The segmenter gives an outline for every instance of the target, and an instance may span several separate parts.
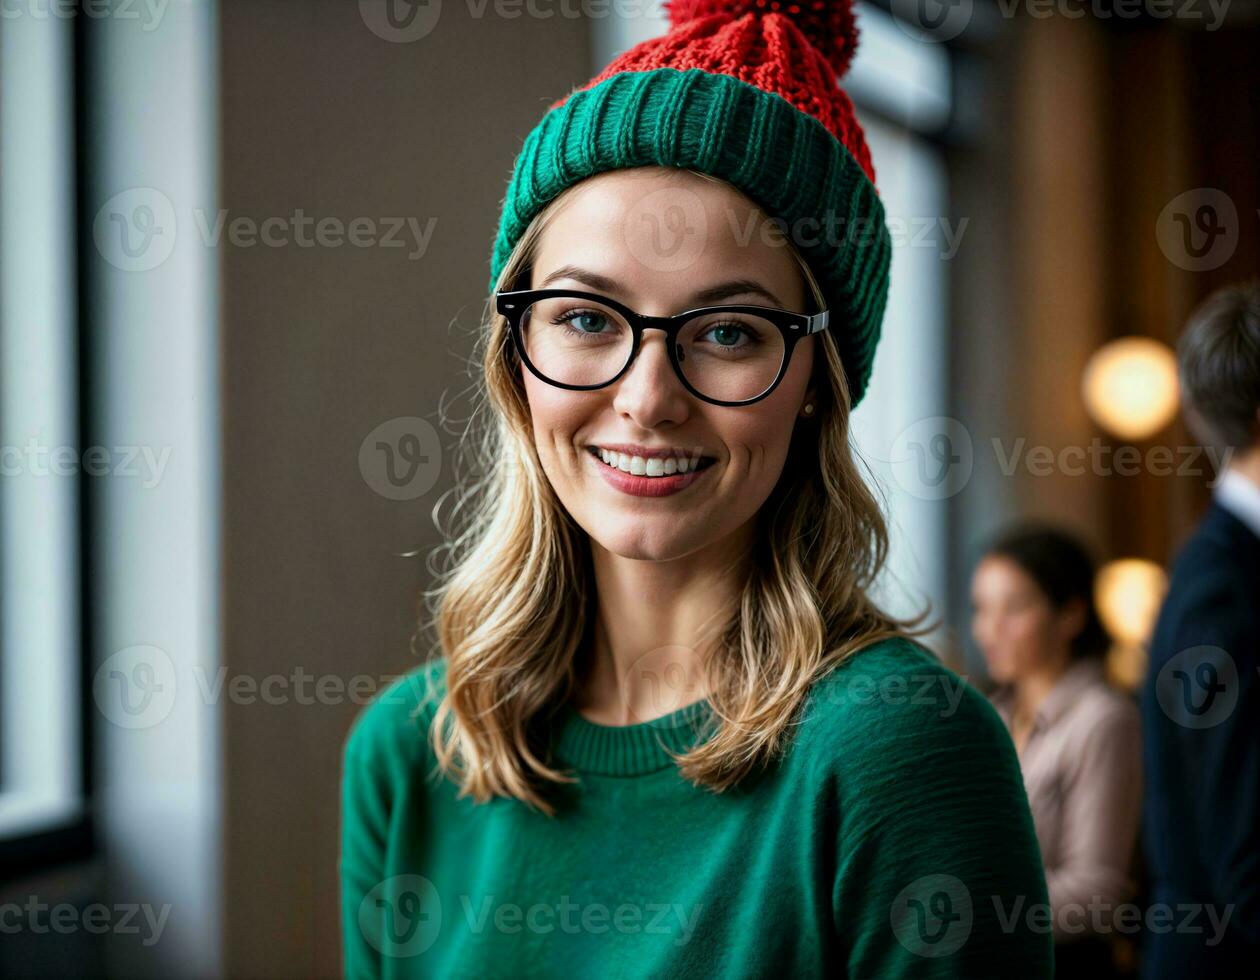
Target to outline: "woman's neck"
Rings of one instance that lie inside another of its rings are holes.
[[[590,720],[609,725],[637,724],[658,718],[705,697],[705,664],[740,598],[748,565],[731,554],[732,547],[714,548],[672,561],[644,561],[622,558],[592,543],[596,599],[590,647],[580,652],[585,659],[574,704]]]
[[[1030,726],[1036,712],[1070,665],[1070,651],[1064,651],[1016,680],[1013,685],[1014,716],[1025,726]]]

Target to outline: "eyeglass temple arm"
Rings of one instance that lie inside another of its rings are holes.
[[[808,321],[806,329],[806,334],[812,334],[821,332],[827,328],[829,321],[829,310],[825,310],[818,313],[810,315]]]

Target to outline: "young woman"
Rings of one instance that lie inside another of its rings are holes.
[[[521,148],[491,262],[494,305],[483,330],[484,411],[476,421],[479,479],[454,538],[454,560],[435,595],[438,658],[403,677],[362,713],[345,746],[341,874],[345,966],[348,976],[1047,977],[1051,961],[1044,878],[1014,748],[995,711],[868,598],[886,551],[885,525],[849,448],[849,412],[865,391],[888,286],[890,245],[867,151],[848,100],[836,86],[856,40],[846,4],[765,13],[777,3],[674,2],[671,33],[626,53],[588,86],[552,107]]]
[[[1136,701],[1107,684],[1102,663],[1108,642],[1093,602],[1094,565],[1085,548],[1071,535],[1051,527],[1029,525],[1011,529],[991,543],[972,576],[973,634],[998,687],[992,698],[1017,747],[1043,859],[1054,920],[1057,973],[1077,979],[1115,976],[1111,939],[1122,936],[1111,917],[1135,896],[1135,851],[1141,815],[1142,779],[1140,724]]]

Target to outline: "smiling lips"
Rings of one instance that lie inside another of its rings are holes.
[[[588,451],[595,461],[601,476],[614,488],[631,495],[651,497],[669,495],[689,486],[716,462],[713,458],[696,455],[674,455],[672,450],[646,451],[655,455],[626,454],[614,448],[589,446]]]

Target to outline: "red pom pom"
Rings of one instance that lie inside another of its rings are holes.
[[[857,31],[852,0],[666,0],[665,6],[672,25],[676,26],[688,21],[716,14],[724,14],[733,21],[751,12],[761,15],[776,13],[789,17],[803,33],[827,58],[838,76],[846,72],[857,45]]]

